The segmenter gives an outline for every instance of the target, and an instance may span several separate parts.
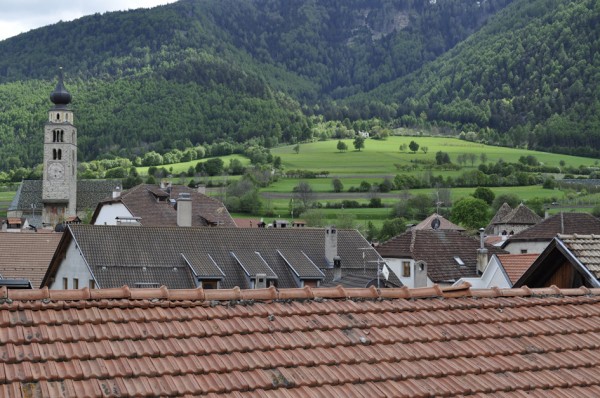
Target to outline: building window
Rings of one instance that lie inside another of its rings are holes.
[[[520,250],[521,254],[527,254],[528,250],[527,252],[527,249],[522,249]]]
[[[201,281],[201,285],[200,287],[204,289],[218,289],[218,281],[214,280],[204,280],[206,281]]]
[[[60,160],[61,160],[62,156],[62,150],[60,149],[57,150],[57,156],[58,154],[57,159]]]
[[[405,261],[403,262],[402,263],[402,276],[405,277],[409,277],[411,276],[411,272],[410,263],[411,262]]]
[[[95,281],[96,280],[90,279],[89,282],[89,287],[90,289],[94,289],[96,288]]]
[[[66,278],[63,278],[63,289],[66,290],[68,289],[68,278],[64,277]]]
[[[73,289],[79,289],[79,280],[77,278],[73,278]]]

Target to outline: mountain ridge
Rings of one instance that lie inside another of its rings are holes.
[[[295,142],[313,138],[312,119],[378,119],[389,127],[400,126],[475,131],[478,139],[490,143],[569,152],[590,146],[589,155],[597,155],[600,145],[595,133],[594,109],[598,109],[596,68],[600,69],[600,59],[580,57],[574,52],[581,51],[583,38],[591,39],[586,51],[598,50],[593,21],[600,21],[598,2],[591,0],[562,1],[552,0],[417,1],[371,0],[184,0],[152,9],[96,14],[34,30],[0,42],[0,117],[0,168],[30,167],[41,161],[41,127],[49,104],[47,100],[58,66],[65,67],[67,87],[73,92],[80,138],[81,160],[111,155],[132,158],[152,149],[158,151],[225,140],[270,146],[283,142]],[[548,40],[558,29],[573,31],[573,38],[561,49]],[[531,53],[532,68],[519,56],[517,43]],[[524,35],[534,36],[539,43],[529,43]],[[544,58],[537,57],[537,47],[545,52]],[[574,119],[579,114],[586,116],[583,122]],[[574,150],[565,144],[570,141],[576,144]]]

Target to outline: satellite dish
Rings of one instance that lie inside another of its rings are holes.
[[[436,230],[439,229],[441,223],[439,219],[437,217],[432,220],[431,225],[432,229]]]

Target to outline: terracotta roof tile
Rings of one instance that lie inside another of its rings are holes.
[[[62,236],[62,233],[51,233],[47,234],[29,233],[22,233],[0,232],[0,277],[7,279],[29,279],[33,287],[40,287],[42,279],[46,272],[55,251]]]
[[[291,295],[286,289],[259,289],[250,301],[241,298],[249,294],[240,289],[225,289],[211,299],[208,291],[190,295],[167,289],[113,289],[92,294],[54,295],[48,290],[21,292],[3,289],[0,296],[0,396],[104,396],[108,395],[163,396],[368,396],[524,396],[568,396],[566,392],[594,397],[600,383],[600,289],[504,289],[470,290],[467,285],[447,290],[436,287],[417,289],[295,289]]]
[[[435,229],[446,230],[450,230],[465,231],[465,228],[462,227],[451,222],[442,216],[436,213],[434,213],[418,224],[411,228],[414,229],[420,230],[429,229],[433,229],[432,224],[436,218],[439,222],[439,226]]]
[[[536,253],[532,253],[530,254],[498,254],[497,256],[500,263],[506,272],[512,284],[514,284],[529,268],[538,257],[540,255]]]

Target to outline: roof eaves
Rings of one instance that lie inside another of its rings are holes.
[[[567,257],[568,257],[571,262],[576,265],[583,274],[586,280],[591,286],[596,287],[600,287],[600,282],[584,264],[580,262],[578,258],[567,248],[562,240],[558,237],[555,238],[557,248]]]

